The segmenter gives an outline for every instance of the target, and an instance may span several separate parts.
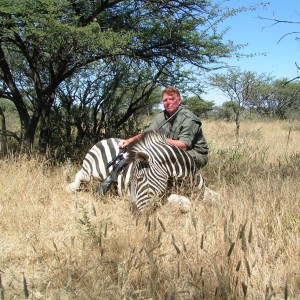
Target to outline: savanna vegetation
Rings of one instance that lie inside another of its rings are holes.
[[[210,163],[202,170],[210,186],[222,194],[221,202],[203,202],[192,198],[192,210],[183,215],[177,207],[167,204],[152,215],[144,215],[138,219],[131,214],[127,197],[108,196],[104,201],[95,201],[92,184],[75,194],[67,194],[64,189],[79,167],[72,164],[53,165],[50,160],[44,159],[11,156],[0,161],[0,253],[1,299],[212,299],[300,299],[300,251],[299,247],[300,233],[299,179],[300,159],[300,131],[299,122],[283,121],[270,121],[242,122],[239,142],[235,142],[235,122],[204,121],[204,129],[211,148]]]
[[[161,89],[171,84],[180,89],[187,104],[200,116],[216,109],[213,101],[205,102],[203,95],[208,84],[202,79],[211,71],[229,67],[226,59],[233,56],[240,57],[243,46],[226,39],[226,30],[220,30],[219,25],[226,20],[243,11],[252,10],[268,4],[230,9],[213,1],[129,1],[99,0],[95,1],[45,0],[37,1],[19,0],[0,1],[0,156],[12,151],[55,155],[56,159],[63,160],[77,156],[101,138],[114,136],[123,137],[140,132],[146,116],[152,116],[160,102]],[[224,108],[225,116],[229,105],[235,113],[238,126],[242,109],[250,109],[260,116],[270,116],[283,119],[290,118],[290,111],[295,111],[299,106],[299,83],[290,79],[271,79],[269,75],[231,70],[225,77],[211,77],[211,84],[227,94],[230,103]],[[229,86],[237,86],[231,91]]]
[[[256,8],[227,9],[210,1],[197,1],[53,0],[28,1],[0,0],[0,254],[0,299],[278,299],[300,299],[299,247],[300,217],[299,199],[300,135],[299,115],[300,99],[298,78],[274,78],[267,74],[231,69],[223,76],[210,74],[210,85],[220,89],[230,100],[218,108],[213,101],[204,101],[205,85],[201,78],[209,71],[227,67],[226,59],[234,55],[238,57],[242,46],[226,40],[226,31],[218,31],[218,24],[242,11]],[[172,84],[181,90],[185,105],[202,118],[204,131],[210,147],[210,162],[202,171],[209,187],[221,193],[221,202],[201,201],[193,194],[191,211],[183,215],[178,207],[168,204],[150,215],[133,216],[129,209],[129,198],[109,195],[100,202],[93,193],[94,185],[88,185],[75,194],[66,194],[65,187],[73,178],[86,151],[98,140],[108,137],[125,137],[144,130],[159,108],[161,88]]]
[[[161,87],[171,84],[191,90],[201,90],[201,86],[196,85],[196,77],[190,69],[197,68],[197,73],[224,65],[223,59],[238,48],[231,42],[223,39],[224,32],[218,33],[217,24],[240,11],[221,8],[209,1],[131,1],[99,0],[95,1],[45,0],[32,2],[27,0],[13,1],[1,1],[0,10],[0,92],[1,106],[10,103],[15,107],[19,120],[19,131],[12,131],[2,126],[1,133],[14,138],[23,151],[30,152],[35,149],[43,154],[61,144],[68,149],[73,141],[69,140],[75,130],[77,150],[86,140],[90,141],[125,131],[136,123],[137,114],[148,114],[161,98],[156,95]],[[5,117],[5,111],[0,108],[0,116]]]

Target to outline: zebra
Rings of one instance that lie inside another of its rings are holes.
[[[88,151],[83,160],[81,169],[76,173],[74,181],[66,186],[66,190],[70,193],[78,190],[83,182],[89,182],[95,180],[102,182],[110,173],[114,169],[114,164],[108,167],[106,166],[120,154],[120,150],[118,146],[119,139],[115,138],[111,138],[107,139],[104,139],[98,142]],[[129,182],[131,166],[130,163],[118,177],[117,192],[119,195],[123,195],[124,191],[127,191],[127,187]]]
[[[181,186],[189,184],[196,188],[201,198],[203,198],[206,191],[205,182],[203,176],[199,174],[194,159],[187,152],[167,142],[165,133],[161,130],[152,130],[143,133],[141,138],[128,146],[124,156],[126,163],[125,169],[119,174],[117,188],[119,195],[127,192],[131,198],[131,206],[134,212],[139,212],[153,208],[160,204],[164,204],[166,199],[170,202],[178,202],[184,206],[184,210],[189,210],[190,202],[188,197],[172,194],[172,189],[179,180]],[[74,191],[80,187],[81,182],[96,179],[103,181],[111,171],[113,167],[106,168],[107,164],[119,154],[118,139],[112,138],[99,142],[90,149],[84,159],[81,170],[75,175],[75,181],[67,186],[67,191]]]
[[[190,154],[184,150],[167,142],[165,133],[160,130],[153,130],[145,133],[138,141],[131,144],[127,147],[127,153],[126,158],[127,162],[133,164],[131,174],[130,191],[132,204],[134,211],[140,211],[156,205],[164,204],[164,200],[166,197],[169,201],[176,200],[175,194],[172,194],[173,189],[178,190],[178,183],[180,190],[187,186],[190,190],[191,184],[197,188],[200,194],[204,194],[205,184],[204,179],[201,175],[197,173],[198,170],[194,160]],[[189,199],[180,197],[179,200],[183,202],[188,205]]]

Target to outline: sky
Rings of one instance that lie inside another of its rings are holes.
[[[231,40],[236,44],[249,44],[240,53],[263,53],[265,54],[249,58],[243,58],[239,60],[232,59],[225,61],[231,65],[240,67],[241,71],[252,71],[258,74],[266,73],[272,75],[277,79],[287,78],[291,79],[300,76],[300,71],[297,72],[296,61],[300,66],[300,41],[296,41],[296,37],[300,38],[300,0],[270,0],[266,6],[260,6],[257,10],[243,12],[226,20],[220,27],[231,27],[225,37],[226,40]],[[205,100],[210,101],[214,101],[216,105],[220,105],[224,102],[229,100],[216,90],[212,90],[207,94],[202,95]],[[231,8],[236,8],[242,6],[253,6],[261,2],[252,0],[229,0],[223,4]],[[275,26],[273,21],[260,19],[260,17],[264,18],[275,19],[298,22],[298,24],[280,23]],[[298,32],[295,34],[288,34],[293,32]]]

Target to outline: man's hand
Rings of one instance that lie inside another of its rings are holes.
[[[137,141],[138,140],[139,140],[142,135],[143,134],[139,134],[137,135],[132,137],[128,139],[121,139],[119,143],[118,144],[119,148],[123,149],[124,148],[125,148],[130,144],[133,142]]]
[[[124,149],[122,148],[126,148],[129,144],[127,140],[122,140],[124,139],[120,140],[118,144],[119,148]]]

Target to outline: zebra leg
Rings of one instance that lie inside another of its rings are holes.
[[[73,192],[74,192],[79,189],[80,186],[82,181],[88,182],[90,181],[90,177],[86,175],[85,174],[83,170],[82,169],[75,175],[75,179],[74,182],[71,183],[66,186],[66,191],[70,193]]]
[[[195,179],[194,177],[195,182],[194,180],[194,186],[200,191],[202,191],[205,187],[205,182],[203,176],[199,174],[196,174]]]

